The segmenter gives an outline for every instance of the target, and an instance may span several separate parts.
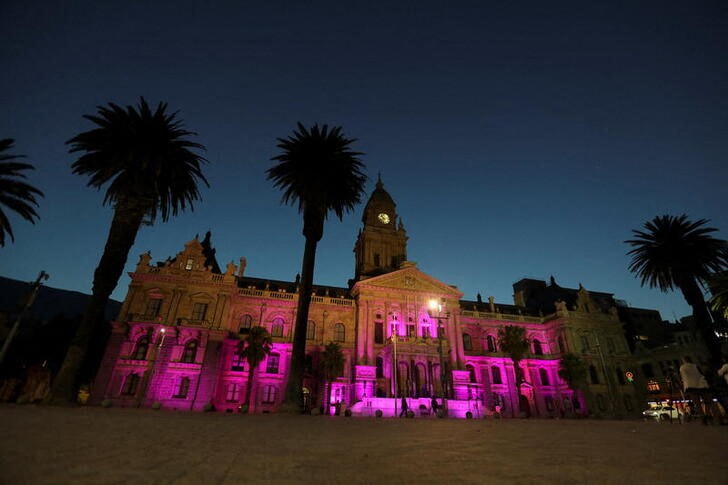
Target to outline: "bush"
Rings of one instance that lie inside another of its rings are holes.
[[[213,404],[212,403],[208,403],[203,406],[203,411],[206,412],[211,412],[215,410],[215,408]]]
[[[382,418],[383,414],[382,410],[377,409],[375,412],[376,419],[377,418]]]
[[[113,402],[109,399],[106,399],[101,402],[101,406],[104,408],[108,408],[112,407]]]
[[[29,404],[30,403],[30,399],[26,395],[22,395],[16,400],[16,404],[21,405]]]
[[[408,410],[406,414],[407,418],[414,418],[415,416],[415,415],[414,411],[410,410]]]
[[[316,416],[321,414],[320,408],[319,407],[315,407],[311,409],[310,413],[312,416]]]
[[[344,416],[347,417],[351,417],[352,415],[352,413],[350,409],[346,409],[344,412]]]
[[[158,401],[156,401],[152,404],[151,408],[154,410],[159,410],[162,408],[162,404]]]
[[[472,412],[468,411],[467,413],[466,411],[466,419],[472,419],[473,417],[473,416]]]
[[[444,418],[445,416],[445,412],[442,410],[438,410],[437,413],[437,417],[440,418]]]
[[[247,414],[249,411],[249,405],[247,404],[243,404],[239,406],[238,411],[242,414]]]

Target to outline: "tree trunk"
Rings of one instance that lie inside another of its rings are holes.
[[[54,404],[74,403],[77,390],[79,373],[86,357],[90,340],[97,328],[105,324],[105,311],[110,295],[116,287],[124,269],[130,249],[133,245],[145,212],[139,208],[118,204],[115,210],[104,251],[94,274],[92,295],[60,370],[53,383],[50,402]]]
[[[301,276],[301,282],[296,313],[291,359],[284,399],[280,410],[284,412],[303,412],[303,371],[304,367],[307,324],[312,290],[313,276],[318,239],[307,236],[305,246]]]
[[[255,370],[255,366],[250,365],[250,369],[246,389],[245,403],[248,409],[248,413],[252,412],[252,408],[250,400],[251,396],[254,379]]]
[[[703,294],[698,284],[694,278],[688,278],[685,282],[681,283],[680,288],[687,303],[692,307],[695,326],[700,333],[705,344],[710,353],[710,364],[711,370],[717,370],[720,365],[721,358],[720,343],[714,331],[714,324],[704,299]]]

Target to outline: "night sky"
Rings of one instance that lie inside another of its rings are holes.
[[[246,275],[291,281],[299,271],[303,249],[300,217],[294,207],[280,206],[280,193],[264,178],[278,138],[289,135],[297,122],[339,124],[365,155],[371,193],[379,171],[410,236],[408,256],[425,272],[462,290],[468,300],[493,295],[497,302],[512,303],[512,283],[524,277],[547,279],[552,274],[560,285],[609,292],[633,306],[659,309],[666,320],[690,313],[680,294],[645,288],[628,272],[625,239],[646,220],[665,213],[709,219],[727,238],[728,136],[728,2],[647,1],[569,2],[418,2],[277,2],[213,2],[214,8],[195,2],[3,1],[0,5],[0,138],[16,138],[16,152],[36,166],[30,181],[45,192],[35,227],[11,214],[16,241],[0,250],[0,275],[32,281],[41,269],[52,275],[47,285],[88,292],[113,212],[102,205],[103,193],[86,187],[86,179],[70,174],[71,156],[63,142],[93,126],[81,116],[110,101],[130,105],[143,95],[149,102],[167,101],[207,148],[205,172],[210,182],[194,212],[140,231],[126,268],[132,271],[140,253],[150,250],[155,261],[176,255],[187,241],[211,229],[221,266],[244,255],[248,260]],[[354,272],[353,248],[364,204],[342,222],[329,218],[318,253],[315,283],[344,286]],[[125,275],[112,297],[123,300],[129,280]]]

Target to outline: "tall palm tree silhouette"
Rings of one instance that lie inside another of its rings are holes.
[[[114,213],[103,254],[94,274],[91,299],[61,368],[54,381],[51,398],[53,402],[73,401],[80,367],[83,363],[91,336],[103,326],[105,306],[122,273],[130,251],[142,223],[152,223],[158,215],[164,222],[187,208],[193,209],[193,202],[199,199],[198,182],[209,185],[201,170],[205,159],[192,150],[204,150],[203,145],[187,140],[194,133],[186,130],[176,113],[167,113],[167,103],[160,103],[153,110],[142,97],[137,106],[122,107],[113,103],[98,107],[98,114],[83,116],[96,125],[94,129],[78,134],[67,142],[71,153],[82,153],[72,166],[73,173],[89,177],[88,186],[100,189],[106,185],[104,203],[113,206]]]
[[[350,145],[357,140],[346,138],[339,127],[330,128],[316,124],[309,129],[298,122],[298,129],[288,138],[278,140],[278,147],[283,151],[272,159],[279,163],[267,170],[268,179],[283,192],[282,203],[296,205],[303,216],[303,233],[305,241],[291,361],[282,410],[303,410],[303,372],[305,361],[306,330],[311,296],[317,245],[323,235],[324,223],[331,211],[342,221],[345,212],[350,212],[361,200],[366,180],[359,152],[352,151]]]
[[[665,215],[656,217],[644,224],[644,230],[633,230],[635,239],[624,241],[633,248],[627,254],[632,257],[628,269],[639,278],[642,286],[657,287],[664,292],[677,288],[681,291],[686,301],[692,308],[695,324],[711,354],[711,365],[717,366],[720,359],[720,345],[715,334],[713,321],[705,302],[701,286],[706,284],[712,273],[723,271],[728,267],[728,245],[725,240],[717,239],[710,235],[718,230],[705,225],[710,221],[703,219],[692,221],[684,214],[680,216]]]

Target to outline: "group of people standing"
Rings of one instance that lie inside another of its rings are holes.
[[[685,400],[692,401],[694,407],[691,409],[691,413],[697,413],[702,415],[704,424],[711,420],[721,420],[725,419],[725,407],[727,403],[714,399],[714,392],[712,391],[706,378],[701,372],[697,365],[687,358],[683,358],[683,362],[679,369],[680,377]],[[718,376],[723,380],[728,388],[728,360],[724,359],[721,366],[717,371]],[[726,396],[722,396],[724,400]]]
[[[403,396],[401,399],[401,409],[398,417],[407,417],[407,412],[408,414],[409,408],[408,403],[406,397]],[[442,408],[438,403],[434,395],[431,399],[431,404],[430,413],[433,415],[437,415],[437,411]]]

